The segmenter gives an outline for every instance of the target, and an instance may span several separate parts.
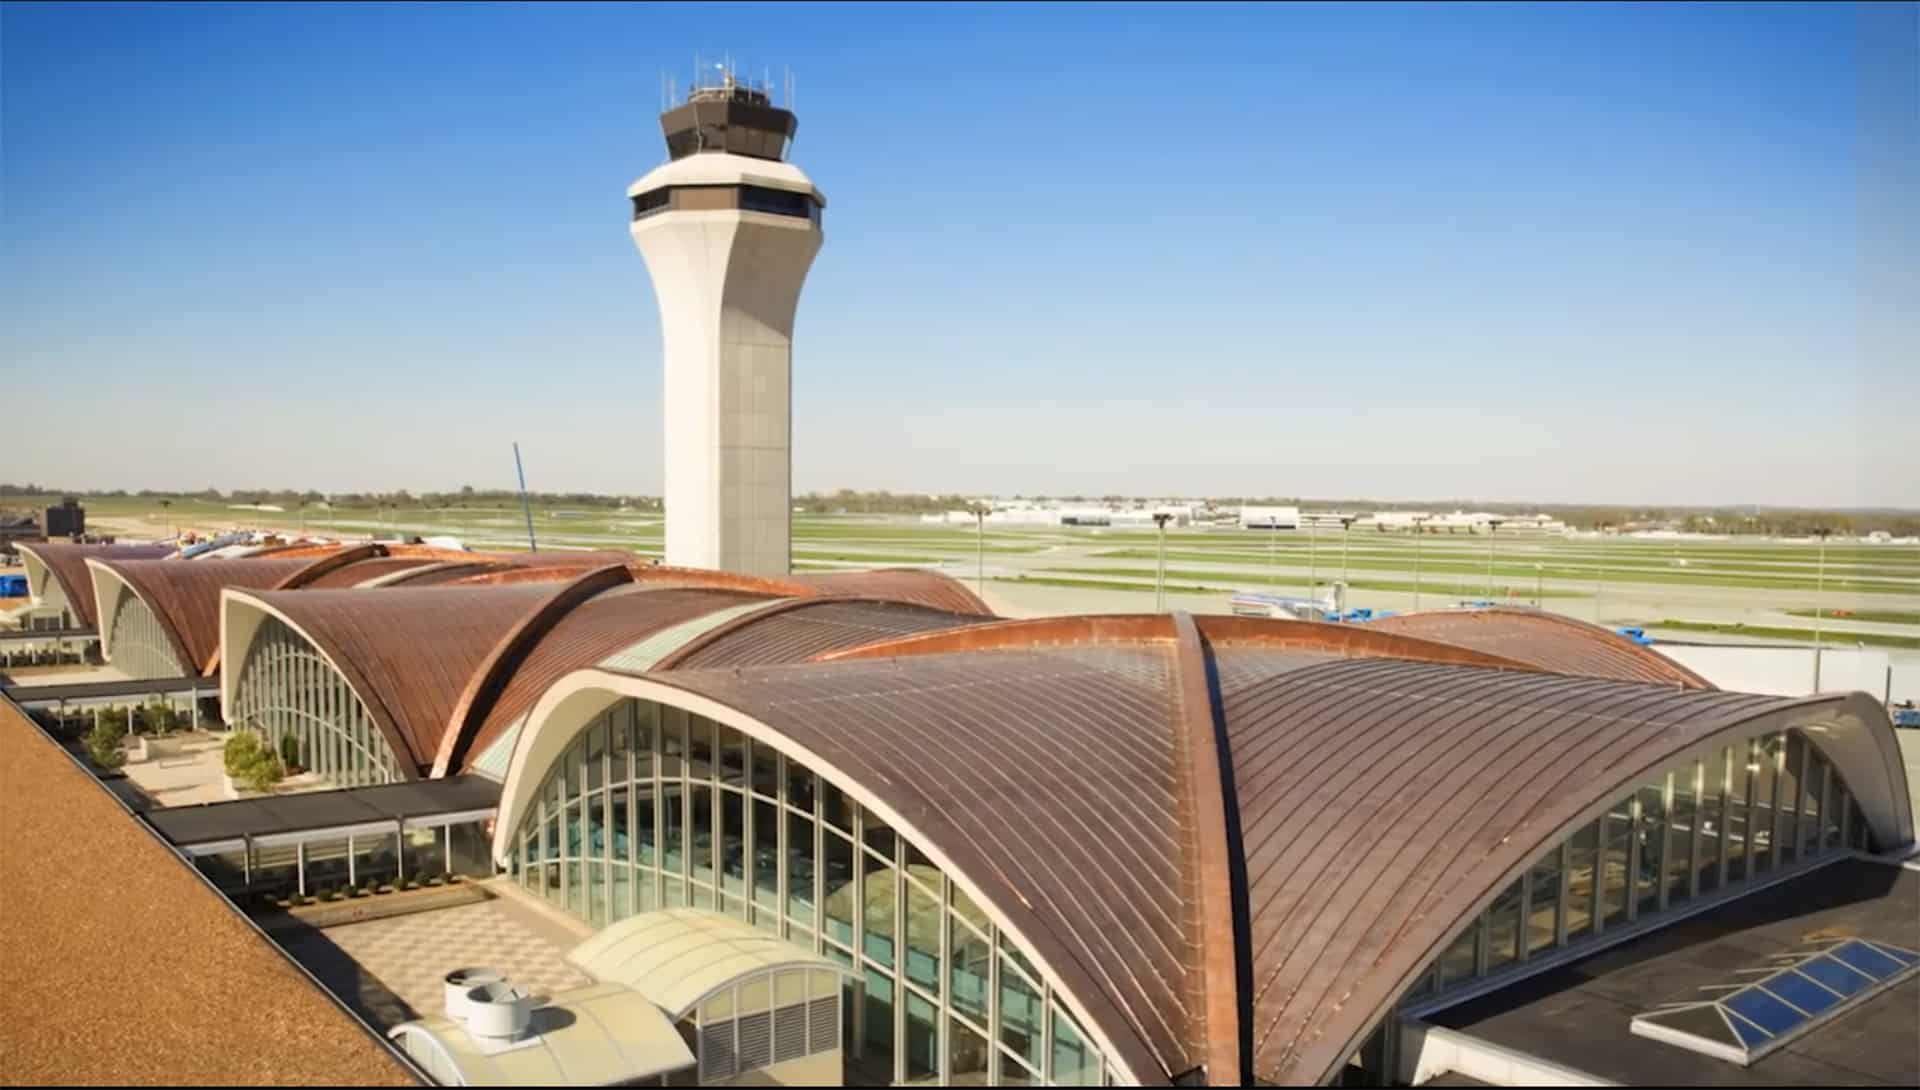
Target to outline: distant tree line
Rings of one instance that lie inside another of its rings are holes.
[[[468,485],[456,492],[424,492],[417,494],[408,491],[323,493],[317,490],[271,489],[236,489],[228,491],[213,488],[191,491],[137,490],[65,490],[0,482],[0,502],[25,498],[54,498],[71,495],[82,498],[177,500],[187,499],[226,504],[264,504],[290,508],[327,504],[335,508],[386,508],[405,509],[484,508],[519,505],[520,493],[503,489],[477,490]],[[659,509],[659,498],[636,495],[608,495],[580,492],[528,492],[529,499],[536,505],[616,509],[622,507]]]
[[[1842,537],[1883,530],[1897,536],[1920,536],[1920,511],[1748,507],[1696,507],[1504,503],[1459,498],[1416,502],[1367,499],[1313,499],[1273,496],[1226,496],[1206,500],[1224,511],[1247,505],[1290,505],[1350,511],[1417,509],[1440,512],[1458,509],[1505,514],[1548,514],[1582,530],[1664,528],[1694,532],[1776,536],[1806,536],[1823,527]],[[188,499],[227,504],[269,504],[291,509],[325,503],[340,509],[486,509],[518,506],[519,492],[509,489],[475,489],[471,484],[450,492],[350,492],[326,494],[316,490],[258,489],[179,491],[74,490],[0,482],[0,505],[33,506],[68,495],[117,499]],[[862,491],[843,488],[830,493],[810,492],[794,498],[794,507],[809,514],[927,514],[969,509],[976,499],[962,494],[896,493],[888,490]],[[661,510],[659,497],[578,492],[531,492],[530,501],[543,508]],[[1015,501],[1121,505],[1154,501],[1152,497],[1074,494],[1068,495],[1015,495]]]

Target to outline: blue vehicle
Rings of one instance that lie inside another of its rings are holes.
[[[1910,700],[1890,708],[1895,728],[1920,729],[1920,708]]]
[[[29,591],[26,577],[22,575],[6,575],[0,577],[0,598],[15,598],[28,596]]]
[[[1644,628],[1638,627],[1623,627],[1616,630],[1617,634],[1641,646],[1650,646],[1654,641],[1646,635]]]

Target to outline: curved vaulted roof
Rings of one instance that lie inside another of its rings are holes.
[[[620,565],[554,568],[459,562],[389,572],[377,591],[326,590],[324,583],[396,558],[369,558],[278,580],[283,587],[311,577],[303,589],[232,595],[228,609],[250,611],[250,619],[228,617],[227,639],[242,660],[263,614],[275,615],[309,641],[352,685],[405,767],[438,777],[468,768],[514,728],[548,684],[566,673],[642,647],[647,654],[632,659],[668,668],[681,650],[702,650],[711,660],[793,661],[827,649],[977,620],[902,602],[818,597],[780,600],[771,593],[785,588],[817,596],[815,589],[780,581]],[[237,676],[223,693],[231,700]]]
[[[433,564],[434,560],[418,557],[394,556],[381,556],[358,560],[340,567],[314,573],[300,582],[299,586],[320,589],[357,587],[383,577]]]
[[[398,586],[373,591],[336,589],[228,593],[227,626],[231,634],[234,603],[271,613],[293,628],[324,654],[360,697],[404,768],[415,771],[433,766],[449,716],[472,675],[514,625],[555,594],[555,583],[462,589]],[[245,646],[229,647],[236,659],[223,674],[223,689],[228,700],[245,658]]]
[[[982,622],[977,616],[952,613],[906,603],[860,598],[802,598],[778,600],[757,611],[735,618],[660,660],[655,669],[683,668],[687,669],[797,662],[843,649],[933,631],[941,631]]]
[[[1694,689],[1715,689],[1713,685],[1677,662],[1602,627],[1539,609],[1499,608],[1430,611],[1392,616],[1368,623],[1366,628],[1423,638],[1489,652],[1557,673],[1671,684]]]
[[[16,548],[35,560],[43,570],[36,585],[29,587],[36,598],[46,596],[46,579],[53,579],[66,599],[76,621],[83,627],[95,626],[97,619],[92,583],[87,564],[89,558],[120,560],[149,560],[173,555],[175,548],[167,545],[97,545],[62,542],[16,542]],[[35,576],[34,566],[28,565],[29,576]]]
[[[878,598],[915,604],[938,610],[984,617],[995,616],[985,603],[961,582],[942,573],[923,569],[879,569],[875,570],[802,574],[791,577],[793,582],[812,588],[815,593]]]
[[[1913,822],[1902,766],[1885,712],[1863,695],[1786,700],[1619,679],[1557,675],[1476,652],[1363,628],[1174,615],[984,625],[912,637],[806,664],[627,673],[601,668],[571,673],[546,691],[517,739],[495,837],[501,855],[542,773],[579,727],[621,695],[664,701],[719,720],[795,754],[925,847],[1041,963],[1113,1061],[1143,1081],[1175,1080],[1203,1067],[1210,1082],[1313,1083],[1331,1078],[1452,936],[1535,858],[1655,771],[1750,735],[1795,727],[1835,765],[1883,846],[1912,841]]]
[[[700,588],[655,588],[631,584],[600,593],[555,616],[519,648],[505,648],[493,666],[491,683],[477,675],[468,686],[478,695],[483,688],[491,688],[485,699],[469,702],[460,721],[450,723],[434,766],[435,776],[461,770],[530,709],[544,689],[563,674],[594,663],[656,633],[697,618],[744,603],[760,601],[760,597],[737,591]]]
[[[218,662],[220,629],[219,604],[223,588],[269,588],[306,568],[313,561],[302,558],[263,558],[187,560],[171,559],[124,560],[90,557],[86,562],[95,574],[93,593],[89,595],[106,614],[100,617],[103,654],[111,661],[112,615],[124,600],[112,593],[111,584],[117,582],[147,605],[172,646],[176,657],[188,670],[207,672]]]

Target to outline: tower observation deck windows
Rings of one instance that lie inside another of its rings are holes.
[[[741,186],[739,208],[746,211],[756,211],[799,218],[818,219],[818,208],[814,201],[805,194],[756,186]]]
[[[632,196],[633,218],[636,222],[666,211],[718,211],[735,210],[776,215],[807,220],[816,225],[821,221],[820,205],[810,194],[754,185],[689,185],[664,187]]]

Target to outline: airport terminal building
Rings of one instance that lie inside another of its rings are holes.
[[[443,1082],[550,1081],[609,1049],[622,1058],[595,1077],[713,1083],[834,1070],[847,1083],[1052,1084],[1638,1081],[1667,1070],[1701,1081],[1811,1081],[1865,1077],[1818,1051],[1839,1029],[1868,1034],[1920,1011],[1920,873],[1883,860],[1913,846],[1911,794],[1885,711],[1862,694],[1786,699],[1723,692],[1656,653],[1593,626],[1526,610],[1421,613],[1380,625],[1335,625],[1175,614],[1000,620],[953,580],[926,571],[764,578],[636,565],[405,557],[322,549],[294,558],[96,561],[100,618],[145,607],[154,637],[110,649],[216,670],[226,720],[296,744],[331,791],[259,801],[155,811],[148,819],[240,904],[449,867],[571,920],[597,944],[570,955],[595,984],[524,1013],[513,1062],[470,1021],[429,1015],[391,1032],[410,1058]],[[1586,1036],[1550,1031],[1552,1003],[1608,978],[1596,964],[1673,981],[1632,1004],[1591,996]],[[682,957],[713,962],[673,991],[629,963],[669,937]],[[1786,982],[1743,999],[1722,989],[1765,970]],[[1898,1047],[1883,1081],[1912,1083]]]

